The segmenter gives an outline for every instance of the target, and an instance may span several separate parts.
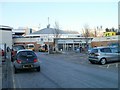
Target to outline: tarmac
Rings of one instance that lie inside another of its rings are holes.
[[[10,58],[11,58],[9,53],[6,57],[6,59],[3,58],[5,57],[0,56],[0,89],[13,88],[13,84],[12,79],[13,79],[12,74],[13,70],[12,72],[11,62],[12,63]],[[80,52],[72,52],[68,51],[70,52],[62,52],[62,54],[67,54],[71,55],[77,53],[79,54]],[[87,53],[80,53],[82,54],[86,54]],[[5,62],[2,62],[3,61]]]

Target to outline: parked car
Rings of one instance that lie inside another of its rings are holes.
[[[39,47],[39,52],[48,52],[47,47],[47,45],[43,45]]]
[[[0,57],[1,55],[0,59],[2,56],[2,59],[5,55],[4,45],[2,44],[0,44]],[[4,61],[3,58],[2,61]]]
[[[4,56],[4,50],[2,48],[1,52],[2,50],[2,56]]]
[[[107,63],[107,62],[114,61],[120,61],[120,51],[118,47],[109,47],[105,46],[107,47],[96,47],[91,50],[89,54],[88,59],[92,64],[95,63],[99,63],[103,65]]]
[[[35,51],[35,45],[33,44],[27,44],[26,46],[26,50],[27,49],[34,51]]]
[[[3,49],[0,48],[0,59],[1,57],[0,62],[4,62],[6,60],[2,58],[4,58],[4,53],[5,53]]]
[[[17,70],[30,69],[36,69],[39,73],[40,69],[40,62],[37,57],[35,53],[36,52],[34,52],[31,50],[23,49],[25,50],[19,50],[16,55],[15,60],[13,63],[14,69],[14,73],[17,73],[19,71]]]
[[[11,56],[11,60],[14,61],[15,56],[17,52],[18,51],[24,49],[25,49],[24,45],[15,45],[12,47]]]

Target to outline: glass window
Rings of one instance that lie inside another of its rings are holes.
[[[30,48],[33,48],[35,46],[33,45],[29,45]]]
[[[18,53],[17,57],[20,58],[21,57],[25,57],[29,56],[32,57],[36,57],[35,53],[30,51],[23,51],[19,53]]]
[[[103,48],[99,50],[102,52],[107,53],[111,53],[111,49],[109,48]]]
[[[23,49],[25,49],[25,47],[23,46],[13,46],[13,50],[16,51]]]
[[[43,41],[43,38],[41,38],[41,41]]]
[[[92,48],[91,53],[98,53],[98,49],[93,49]]]
[[[119,49],[118,51],[118,48],[111,48],[111,51],[114,53],[118,53]]]

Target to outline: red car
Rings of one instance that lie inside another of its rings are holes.
[[[4,56],[4,50],[2,48],[2,56]]]
[[[14,61],[17,51],[22,50],[20,49],[24,49],[26,48],[22,45],[14,45],[11,52],[12,57],[11,55],[11,60]]]

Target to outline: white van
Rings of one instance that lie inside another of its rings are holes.
[[[27,49],[34,51],[35,51],[35,45],[33,44],[27,44],[26,46],[26,50]]]

